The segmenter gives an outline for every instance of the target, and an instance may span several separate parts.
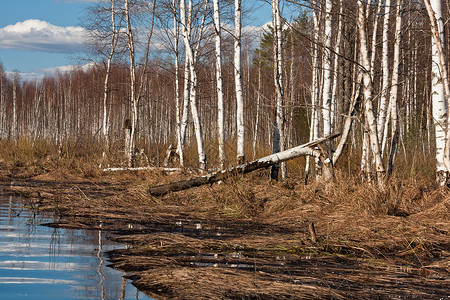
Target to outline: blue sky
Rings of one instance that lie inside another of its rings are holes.
[[[79,25],[85,6],[96,0],[0,0],[0,61],[3,65],[5,70],[10,72],[16,70],[23,74],[23,78],[35,74],[49,73],[57,67],[72,65],[80,63],[75,57],[80,57],[80,51],[83,45],[82,30]],[[253,7],[260,8],[253,11],[251,21],[253,26],[260,26],[270,21],[271,17],[270,5],[260,2]]]
[[[74,63],[74,54],[80,45],[76,46],[80,41],[76,36],[80,16],[88,1],[76,0],[0,0],[0,59],[6,71],[17,70],[24,73],[40,73],[44,70]]]

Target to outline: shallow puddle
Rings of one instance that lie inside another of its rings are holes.
[[[124,273],[109,267],[105,255],[107,251],[123,248],[124,246],[108,240],[105,232],[93,230],[73,230],[57,228],[52,228],[39,225],[52,220],[41,215],[37,215],[29,210],[23,208],[16,197],[0,195],[0,299],[12,300],[17,299],[151,299],[137,290],[130,282],[123,277]]]

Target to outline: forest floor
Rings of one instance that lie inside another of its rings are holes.
[[[115,240],[132,247],[111,252],[111,261],[115,267],[126,271],[140,290],[157,299],[384,299],[391,298],[424,299],[450,299],[450,191],[422,182],[394,182],[382,190],[348,180],[339,180],[337,184],[324,188],[319,184],[304,185],[300,180],[290,179],[285,184],[267,181],[267,171],[262,171],[240,178],[229,179],[225,183],[201,187],[156,198],[149,195],[148,187],[180,179],[189,178],[190,174],[166,174],[151,172],[122,172],[85,175],[59,170],[41,174],[17,167],[0,173],[4,188],[25,197],[27,205],[34,209],[54,212],[60,220],[52,226],[86,229],[110,230],[115,233]],[[311,223],[315,226],[316,238],[311,232]]]

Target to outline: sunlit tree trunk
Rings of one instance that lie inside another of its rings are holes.
[[[107,151],[109,147],[108,126],[108,116],[107,103],[109,92],[109,84],[111,69],[111,64],[112,60],[118,40],[117,36],[116,27],[115,14],[116,16],[115,7],[115,0],[111,0],[111,28],[112,34],[110,44],[110,52],[107,59],[106,66],[106,70],[104,84],[103,106],[103,110],[102,129],[103,139],[105,143],[105,148]]]
[[[382,70],[381,68],[382,76],[382,85],[381,96],[378,113],[377,131],[378,135],[379,141],[382,141],[382,155],[383,157],[386,141],[384,131],[385,122],[387,122],[386,119],[388,105],[389,85],[389,28],[390,12],[391,0],[386,0],[384,14],[383,28],[382,39]]]
[[[375,68],[376,52],[378,43],[377,42],[377,36],[379,20],[379,13],[380,15],[382,1],[378,0],[378,4],[377,9],[374,16],[373,26],[372,39],[371,51],[370,62],[370,68],[371,76],[374,77],[375,75]],[[369,1],[368,0],[367,11],[370,11],[369,7],[371,2]]]
[[[331,111],[331,118],[330,122],[332,127],[336,129],[336,124],[338,119],[337,116],[338,108],[337,110],[338,96],[338,90],[339,92],[338,86],[339,70],[339,57],[341,53],[342,34],[343,16],[343,1],[341,0],[339,2],[340,8],[339,10],[337,31],[336,46],[335,50],[337,55],[334,56],[334,61],[333,72],[334,74],[332,86]]]
[[[331,53],[332,41],[332,14],[331,14],[333,5],[331,0],[325,0],[325,27],[324,36],[323,63],[323,72],[324,76],[323,83],[322,115],[323,121],[323,134],[326,136],[331,134],[331,112],[332,82],[332,57]],[[327,142],[327,150],[328,156],[331,156],[331,142]]]
[[[130,140],[128,144],[128,157],[126,157],[128,166],[131,166],[134,158],[134,154],[136,146],[136,130],[138,114],[138,105],[136,97],[136,76],[135,53],[134,38],[130,18],[129,5],[128,0],[124,0],[125,8],[126,25],[127,29],[128,46],[130,63],[130,97],[131,111],[130,136]]]
[[[245,131],[244,118],[244,103],[242,89],[241,61],[241,0],[235,0],[235,8],[234,49],[234,64],[235,86],[235,90],[237,106],[237,119],[236,123],[237,137],[237,163],[240,164],[244,163],[245,159],[244,140]]]
[[[219,157],[220,167],[223,168],[224,166],[225,154],[224,145],[225,141],[224,130],[224,98],[223,94],[222,71],[221,41],[221,26],[220,21],[219,0],[213,0],[214,4],[214,18],[215,40],[216,67],[216,87],[217,91],[218,107],[218,143]]]
[[[436,168],[437,180],[441,186],[447,184],[449,176],[449,169],[450,165],[445,161],[450,159],[448,141],[449,134],[448,133],[449,128],[448,123],[448,102],[447,98],[450,94],[448,83],[447,68],[445,57],[445,48],[444,43],[445,39],[442,0],[424,0],[430,18],[432,31],[432,73],[431,77],[432,83],[432,87],[431,91],[432,95],[433,117],[435,126],[436,144]]]
[[[401,37],[402,23],[402,0],[397,0],[396,19],[396,28],[394,50],[393,72],[392,77],[392,82],[390,102],[391,126],[392,141],[391,142],[391,149],[388,164],[388,174],[392,174],[396,155],[397,151],[398,141],[398,111],[397,107],[399,70],[400,60],[400,48],[402,36]]]
[[[273,24],[274,32],[273,53],[274,75],[274,79],[276,98],[276,125],[274,129],[275,130],[273,142],[274,143],[273,150],[274,153],[284,151],[286,142],[285,133],[285,116],[284,99],[283,76],[282,53],[282,38],[281,17],[279,7],[279,0],[272,0],[272,6]],[[280,165],[281,169],[281,174],[282,180],[285,180],[287,176],[286,163],[282,162]],[[278,178],[278,166],[274,165],[271,175],[272,179],[277,180]]]
[[[197,140],[197,147],[199,162],[199,169],[206,170],[206,156],[203,139],[202,133],[202,129],[197,107],[197,95],[196,97],[197,89],[197,72],[195,68],[195,61],[193,49],[191,44],[189,40],[189,35],[186,17],[186,11],[185,0],[180,1],[180,15],[181,23],[186,55],[187,64],[189,68],[190,82],[191,87],[190,92],[189,102],[194,123],[194,127]],[[189,10],[191,10],[192,5],[192,1],[189,1]]]
[[[377,135],[376,120],[373,111],[373,103],[372,99],[373,91],[373,83],[370,74],[370,62],[368,54],[367,41],[366,36],[367,32],[365,24],[365,17],[363,0],[357,0],[358,8],[358,30],[360,42],[360,51],[362,66],[364,68],[363,73],[363,79],[364,85],[363,89],[364,101],[364,109],[366,122],[370,143],[371,153],[373,156],[378,183],[382,185],[384,176],[385,170],[381,156],[381,150]]]
[[[12,95],[13,93],[12,100],[12,108],[13,112],[11,128],[11,133],[10,133],[14,141],[16,141],[18,137],[17,135],[18,131],[18,126],[17,121],[18,123],[17,112],[17,91],[20,79],[20,76],[18,72],[15,72],[13,76],[13,80]]]
[[[253,140],[253,159],[257,158],[256,157],[256,152],[258,136],[259,127],[259,123],[261,107],[261,102],[262,84],[262,80],[261,75],[262,77],[261,56],[259,51],[258,62],[258,88],[257,92],[256,111],[256,116],[254,133]]]
[[[184,163],[183,155],[183,151],[184,143],[182,133],[182,123],[181,119],[182,111],[179,86],[179,40],[179,29],[176,11],[177,11],[177,0],[173,0],[172,4],[173,14],[173,21],[174,25],[173,30],[174,48],[175,80],[175,86],[176,108],[176,129],[177,145],[176,149],[180,162],[181,167]]]
[[[186,50],[185,52],[184,73],[183,96],[183,109],[181,121],[180,138],[181,138],[180,145],[177,149],[180,159],[180,166],[184,167],[184,150],[186,139],[186,135],[188,122],[189,110],[190,85],[189,59]]]
[[[319,52],[318,50],[317,41],[313,40],[311,44],[312,50],[312,78],[310,90],[311,100],[311,106],[310,141],[317,139],[319,135],[319,87],[320,83],[319,81],[318,62],[319,64],[318,57]],[[314,0],[314,7],[312,15],[313,19],[313,36],[317,38],[319,35],[319,10],[317,6],[317,2]],[[307,179],[310,171],[310,156],[306,156],[306,163],[305,172]],[[318,163],[319,159],[316,159],[316,163]]]

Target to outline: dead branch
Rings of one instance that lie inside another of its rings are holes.
[[[159,186],[153,187],[149,189],[150,195],[159,196],[172,192],[184,190],[207,184],[212,184],[216,182],[221,181],[231,176],[238,174],[245,174],[259,169],[266,168],[279,163],[302,156],[306,156],[306,155],[318,157],[323,157],[324,153],[312,148],[326,141],[331,140],[339,136],[341,133],[335,133],[323,138],[277,153],[231,168],[207,174],[199,177],[195,177],[190,179],[171,183]]]

